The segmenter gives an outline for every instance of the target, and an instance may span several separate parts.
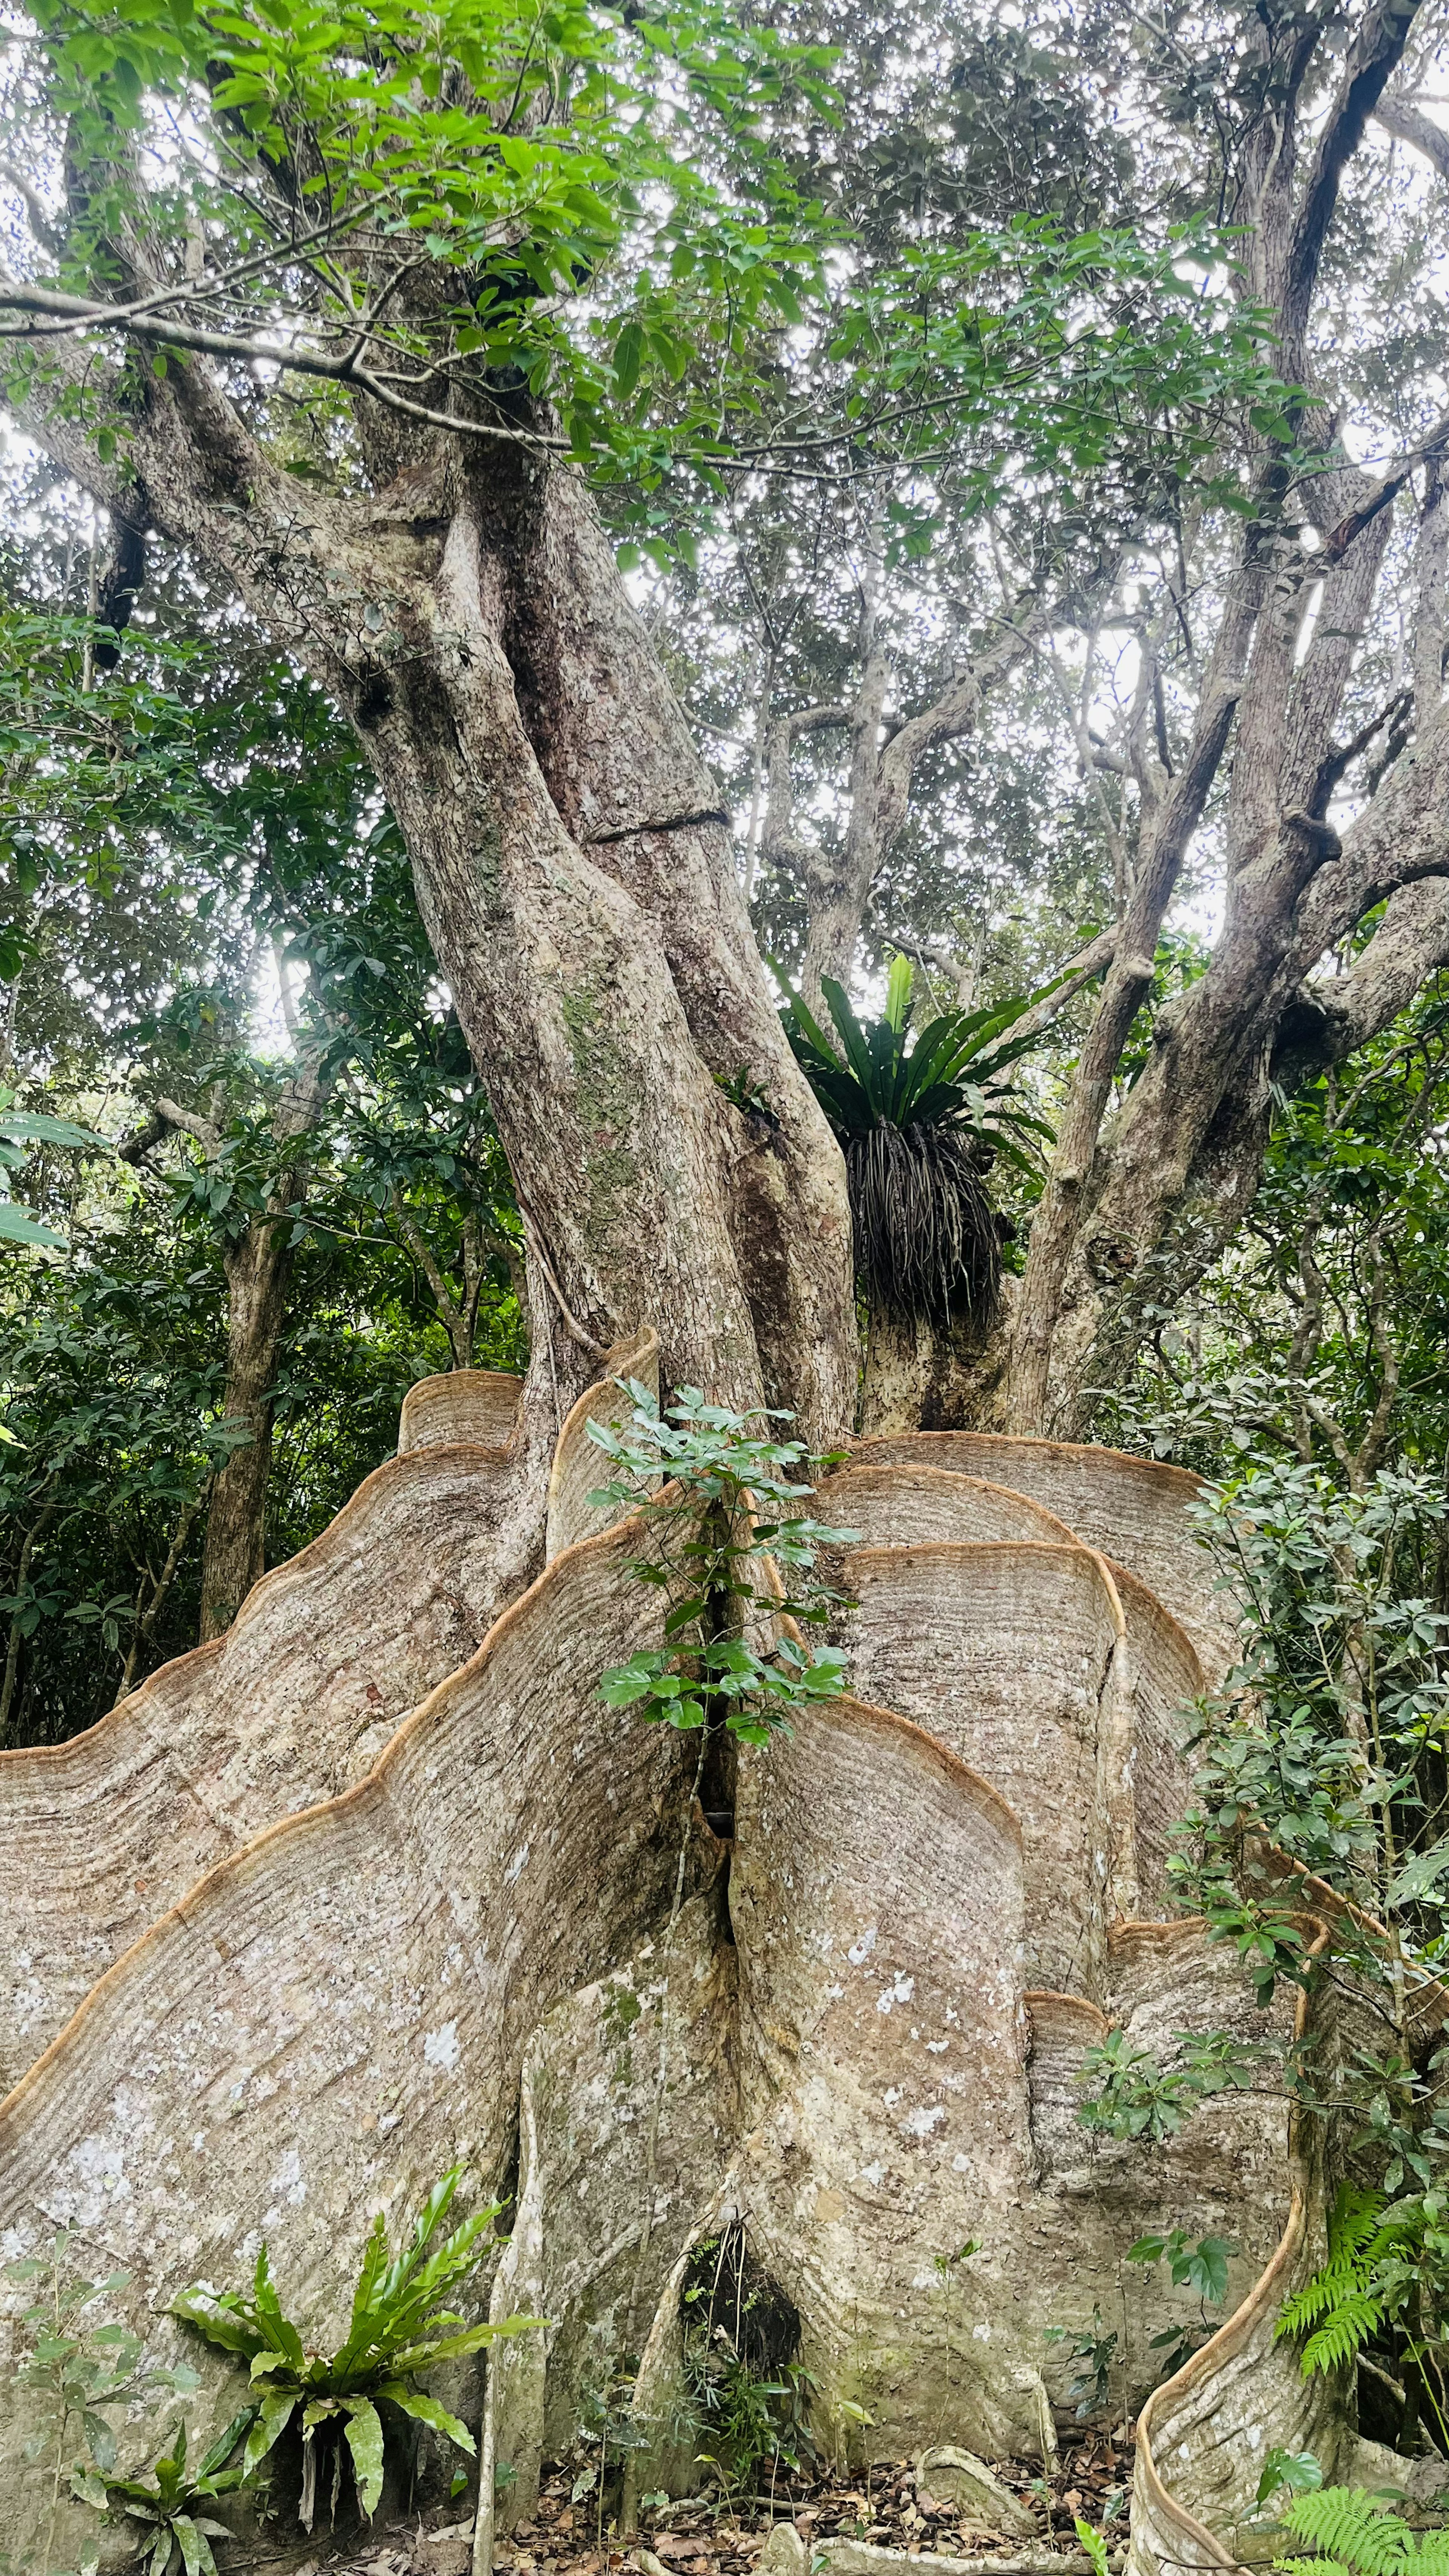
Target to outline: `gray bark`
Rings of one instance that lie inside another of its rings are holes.
[[[481,460],[441,436],[421,443],[388,487],[354,502],[298,496],[195,361],[146,381],[132,447],[132,507],[208,561],[351,714],[408,843],[419,902],[526,1206],[570,1309],[599,1346],[657,1324],[667,1382],[706,1384],[722,1401],[791,1405],[811,1433],[837,1437],[854,1410],[855,1346],[848,1210],[838,1153],[785,1043],[749,933],[716,790],[626,596],[582,484],[513,447],[489,447]],[[57,459],[109,502],[114,481],[79,430],[52,408],[29,423]],[[578,1390],[589,1362],[546,1303],[534,1311],[561,1402]],[[714,1082],[746,1066],[768,1094],[775,1123],[744,1120]]]
[[[1259,1182],[1274,1083],[1298,1081],[1380,1029],[1442,955],[1446,907],[1425,894],[1386,917],[1342,1010],[1305,983],[1327,951],[1386,891],[1449,868],[1449,809],[1440,717],[1433,715],[1343,842],[1326,820],[1328,802],[1352,752],[1335,747],[1335,729],[1387,546],[1392,503],[1409,469],[1379,483],[1345,464],[1305,487],[1321,542],[1306,553],[1276,524],[1277,464],[1265,449],[1259,479],[1262,519],[1247,526],[1238,573],[1222,615],[1187,763],[1144,813],[1143,849],[1102,998],[1073,1082],[1046,1191],[1034,1222],[1026,1275],[1004,1338],[1008,1364],[997,1414],[1012,1430],[1074,1430],[1090,1413],[1090,1389],[1118,1379],[1141,1332],[1140,1303],[1201,1276],[1249,1205]],[[1280,318],[1282,372],[1303,383],[1311,300],[1341,176],[1406,42],[1414,11],[1402,4],[1366,11],[1349,49],[1337,94],[1298,178],[1299,100],[1318,34],[1307,22],[1279,67],[1283,89],[1244,153],[1239,219],[1251,223],[1250,287]],[[1206,975],[1157,1019],[1150,1063],[1113,1119],[1107,1117],[1122,1051],[1150,982],[1152,954],[1188,848],[1228,751],[1236,714],[1228,800],[1228,880],[1225,925]],[[1298,660],[1311,583],[1325,585],[1310,645]],[[1310,403],[1305,437],[1328,446],[1332,424]]]

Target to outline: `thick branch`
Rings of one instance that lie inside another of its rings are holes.
[[[1445,638],[1446,568],[1449,564],[1449,502],[1444,493],[1441,462],[1436,458],[1430,468],[1417,546],[1417,592],[1414,638],[1414,709],[1417,729],[1422,732],[1432,719],[1442,699]]]
[[[163,1096],[154,1101],[145,1124],[117,1146],[118,1159],[135,1165],[171,1131],[185,1132],[200,1142],[210,1156],[220,1151],[221,1134],[213,1123],[197,1113],[188,1111]]]
[[[1371,803],[1344,834],[1340,853],[1319,869],[1301,903],[1296,940],[1299,973],[1304,974],[1388,894],[1423,877],[1449,871],[1449,704],[1446,700],[1391,769]]]
[[[1328,986],[1310,988],[1312,1000],[1323,1007],[1325,1016],[1325,1051],[1331,1061],[1340,1061],[1386,1028],[1413,999],[1429,976],[1449,964],[1449,876],[1430,876],[1404,886],[1390,898],[1378,928],[1348,973]]]
[[[1162,917],[1225,749],[1241,683],[1226,674],[1205,695],[1186,764],[1167,792],[1141,865],[1094,1020],[1079,1061],[1046,1190],[1033,1222],[1029,1258],[1013,1338],[1007,1428],[1034,1431],[1044,1422],[1053,1342],[1063,1288],[1081,1220],[1084,1189],[1092,1168],[1101,1124],[1125,1041],[1151,980]],[[1219,639],[1219,665],[1242,639],[1226,629]]]
[[[1350,49],[1342,82],[1319,137],[1290,235],[1283,302],[1284,331],[1280,362],[1290,382],[1302,377],[1307,325],[1323,247],[1336,206],[1342,178],[1404,50],[1420,0],[1382,0],[1382,5],[1370,11]]]
[[[0,332],[0,338],[53,346],[53,334],[41,328],[41,316],[71,323],[89,332],[116,332],[149,345],[230,359],[241,364],[261,364],[351,387],[406,419],[450,433],[547,453],[566,454],[566,440],[418,402],[397,390],[396,382],[364,364],[355,344],[335,359],[290,343],[249,334],[232,334],[188,322],[174,313],[136,312],[9,279],[0,284],[0,309],[22,317],[13,328]]]
[[[1392,136],[1407,143],[1429,160],[1439,176],[1449,178],[1449,134],[1407,100],[1381,100],[1373,112],[1374,121]]]
[[[986,690],[1020,663],[1050,626],[1052,612],[1044,602],[1037,602],[1023,623],[1012,628],[957,675],[931,706],[901,725],[880,754],[877,816],[881,846],[884,850],[904,819],[915,769],[928,750],[974,730]]]

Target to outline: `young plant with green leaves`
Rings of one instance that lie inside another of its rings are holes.
[[[814,2378],[799,2359],[800,2317],[793,2304],[751,2257],[743,2228],[735,2225],[696,2247],[681,2294],[684,2381],[694,2413],[699,2462],[715,2471],[727,2493],[754,2494],[765,2471],[773,2482],[782,2468],[797,2475],[815,2465],[820,2455],[808,2425]]]
[[[1107,2328],[1096,2305],[1090,2322],[1077,2327],[1051,2326],[1043,2331],[1046,2344],[1062,2347],[1064,2358],[1071,2368],[1065,2392],[1069,2401],[1073,2401],[1076,2420],[1083,2423],[1106,2412],[1112,2400],[1112,2373],[1117,2361],[1119,2338],[1117,2330]]]
[[[1278,2053],[1258,2043],[1241,2042],[1224,2033],[1175,2032],[1176,2061],[1164,2067],[1150,2051],[1134,2047],[1119,2027],[1087,2051],[1078,2079],[1087,2090],[1076,2114],[1084,2126],[1112,2137],[1158,2144],[1175,2135],[1202,2102],[1226,2090],[1247,2090],[1259,2079],[1265,2060],[1277,2067]]]
[[[823,1627],[839,1597],[815,1575],[818,1551],[858,1535],[817,1522],[798,1508],[815,1490],[801,1473],[838,1462],[756,1426],[793,1418],[780,1412],[748,1417],[706,1402],[698,1389],[685,1387],[663,1414],[642,1382],[627,1382],[632,1411],[624,1424],[588,1423],[588,1434],[617,1472],[589,1498],[599,1508],[628,1507],[641,1513],[650,1552],[630,1561],[630,1574],[663,1594],[663,1648],[641,1650],[604,1674],[600,1687],[610,1706],[686,1731],[717,1727],[742,1743],[761,1745],[803,1707],[840,1696],[845,1680],[845,1658],[835,1646],[803,1643],[792,1627]]]
[[[1128,2251],[1128,2262],[1153,2267],[1166,2261],[1173,2287],[1191,2289],[1199,2299],[1198,2320],[1178,2320],[1151,2338],[1150,2348],[1162,2354],[1161,2373],[1163,2380],[1175,2374],[1210,2337],[1215,2327],[1208,2310],[1222,2308],[1227,2292],[1229,2259],[1238,2249],[1227,2240],[1211,2235],[1194,2240],[1182,2228],[1174,2228],[1165,2235],[1149,2234],[1137,2239]]]
[[[19,2320],[27,2341],[14,2377],[41,2420],[24,2448],[27,2459],[47,2461],[48,2510],[43,2569],[49,2572],[66,2473],[110,2475],[117,2461],[117,2436],[108,2414],[153,2391],[188,2392],[197,2386],[196,2374],[184,2366],[168,2369],[146,2363],[141,2339],[126,2326],[87,2313],[128,2285],[130,2273],[117,2271],[96,2282],[71,2267],[72,2230],[63,2229],[44,2255],[16,2259],[4,2267],[4,2278],[35,2296]]]
[[[1409,2446],[1425,2433],[1449,2451],[1449,2047],[1424,2045],[1414,1998],[1442,1971],[1449,1839],[1444,1830],[1443,1758],[1449,1700],[1449,1621],[1442,1609],[1442,1539],[1449,1503],[1441,1477],[1386,1468],[1358,1486],[1306,1461],[1271,1460],[1256,1451],[1242,1472],[1204,1490],[1195,1512],[1238,1613],[1239,1660],[1219,1698],[1199,1710],[1195,1801],[1169,1868],[1181,1899],[1206,1915],[1211,1933],[1238,1948],[1265,2004],[1281,1976],[1310,1989],[1324,1976],[1355,1994],[1378,2039],[1350,2043],[1329,2062],[1310,2043],[1287,2050],[1276,2075],[1261,2048],[1262,2081],[1324,2124],[1346,2182],[1331,2212],[1328,2262],[1285,2308],[1279,2331],[1302,2340],[1304,2372],[1356,2369],[1361,2404],[1372,2429]],[[1108,2068],[1092,2118],[1162,2113],[1161,2071]],[[1327,1882],[1342,1899],[1310,1949],[1283,1862]],[[1195,2044],[1252,2074],[1240,2044],[1210,2033]]]
[[[843,1149],[850,1191],[857,1269],[869,1306],[907,1320],[920,1317],[943,1323],[964,1312],[983,1333],[996,1321],[1000,1308],[1001,1234],[985,1185],[992,1163],[1003,1160],[1034,1177],[1052,1132],[1018,1085],[1006,1079],[1012,1067],[1042,1040],[1039,1027],[1017,1028],[1040,994],[986,1009],[949,1011],[930,1020],[910,1042],[914,970],[900,955],[892,962],[884,1017],[863,1026],[839,982],[826,978],[822,987],[839,1044],[833,1044],[800,997],[786,988],[784,1018],[790,1043]]]
[[[304,2530],[313,2529],[324,2447],[329,2455],[331,2512],[335,2518],[346,2452],[361,2512],[370,2519],[382,2493],[385,2449],[384,2405],[439,2432],[470,2455],[477,2447],[467,2426],[416,2385],[420,2374],[439,2363],[466,2358],[501,2338],[534,2330],[543,2321],[525,2316],[472,2324],[449,2303],[475,2278],[491,2249],[491,2230],[503,2204],[494,2202],[474,2212],[434,2245],[465,2170],[460,2164],[443,2175],[419,2212],[405,2247],[390,2259],[385,2217],[379,2212],[367,2241],[345,2341],[329,2354],[308,2345],[300,2328],[285,2314],[271,2276],[267,2247],[258,2254],[251,2292],[217,2292],[196,2284],[174,2303],[173,2312],[213,2344],[247,2361],[259,2404],[243,2454],[243,2474],[249,2477],[299,2415],[303,2465],[299,2516]]]
[[[258,2413],[255,2405],[241,2410],[200,2458],[193,2475],[187,2469],[187,2432],[183,2421],[174,2426],[171,2449],[153,2459],[151,2476],[120,2475],[93,2462],[72,2472],[71,2491],[81,2501],[142,2527],[138,2562],[146,2576],[217,2576],[211,2539],[235,2537],[229,2526],[213,2518],[204,2508],[243,2485],[247,2473],[243,2465],[227,2465]]]

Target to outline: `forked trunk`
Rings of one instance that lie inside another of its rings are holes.
[[[698,1383],[734,1406],[789,1406],[810,1436],[830,1440],[850,1427],[857,1365],[849,1218],[840,1156],[788,1047],[749,930],[718,790],[695,750],[684,715],[626,594],[582,482],[512,449],[466,459],[452,443],[423,449],[389,487],[351,502],[317,499],[300,521],[294,494],[210,383],[183,369],[147,382],[139,456],[153,522],[203,554],[352,715],[407,841],[421,911],[458,1009],[538,1251],[534,1381],[556,1413],[586,1383],[602,1348],[652,1325],[660,1332],[664,1385]],[[737,1110],[719,1085],[744,1068],[769,1100],[768,1119]]]

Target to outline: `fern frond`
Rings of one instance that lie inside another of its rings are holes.
[[[1304,2377],[1337,2369],[1355,2357],[1372,2334],[1383,2324],[1384,2301],[1365,2290],[1338,2301],[1328,2318],[1309,2339],[1302,2354],[1301,2371]]]
[[[1449,2531],[1439,2530],[1422,2534],[1411,2562],[1417,2576],[1449,2576]]]
[[[1350,2570],[1352,2576],[1396,2576],[1412,2553],[1412,2535],[1403,2520],[1383,2510],[1363,2488],[1327,2487],[1295,2497],[1283,2516],[1286,2527]]]
[[[1329,2265],[1333,2266],[1364,2251],[1377,2233],[1385,2204],[1382,2195],[1344,2183],[1337,2192],[1330,2211],[1328,2225]]]
[[[1326,2556],[1295,2556],[1276,2559],[1271,2563],[1276,2576],[1354,2576],[1354,2571],[1342,2561]]]
[[[1283,2304],[1275,2329],[1277,2337],[1304,2332],[1315,2325],[1344,2299],[1363,2287],[1363,2270],[1356,2261],[1330,2261]]]
[[[1304,2376],[1338,2367],[1351,2358],[1383,2320],[1383,2305],[1369,2291],[1375,2265],[1396,2243],[1404,2230],[1392,2222],[1385,2226],[1383,2196],[1345,2183],[1338,2189],[1329,2215],[1327,2259],[1318,2272],[1284,2303],[1275,2326],[1275,2337],[1309,2335],[1302,2362]]]

